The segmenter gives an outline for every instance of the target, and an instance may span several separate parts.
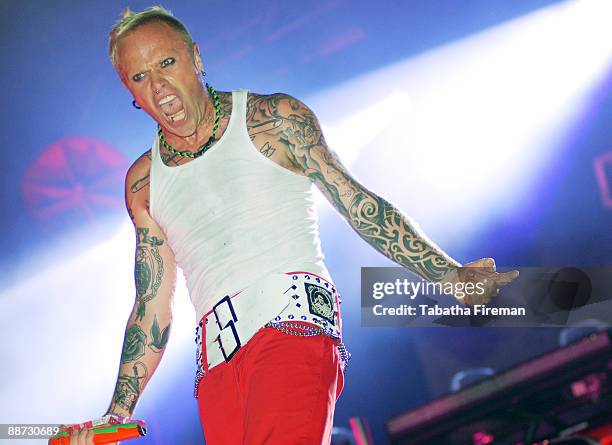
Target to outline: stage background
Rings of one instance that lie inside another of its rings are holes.
[[[414,218],[428,235],[462,263],[491,255],[499,266],[609,266],[612,258],[610,227],[612,221],[611,38],[608,24],[601,24],[611,7],[602,1],[562,2],[551,0],[269,1],[167,1],[162,3],[184,22],[201,48],[208,81],[219,90],[243,88],[262,93],[285,92],[303,100],[319,115],[330,144],[359,179]],[[0,269],[3,290],[0,295],[1,423],[71,423],[102,415],[112,394],[126,321],[133,301],[133,232],[122,202],[124,174],[130,163],[150,147],[156,126],[143,112],[134,109],[107,57],[107,33],[126,5],[138,10],[150,5],[142,1],[23,1],[0,2],[3,157],[1,168]],[[329,268],[343,297],[344,341],[353,356],[336,410],[335,425],[347,428],[349,415],[367,417],[378,443],[385,443],[384,420],[447,392],[454,372],[480,366],[500,370],[557,347],[559,329],[374,329],[359,326],[360,267],[394,265],[364,243],[322,198],[318,205],[321,237]],[[194,372],[193,313],[181,281],[177,295],[177,315],[168,351],[136,410],[136,417],[149,421],[150,435],[139,443],[197,444],[203,441],[192,390]],[[207,191],[195,191],[194,202]]]

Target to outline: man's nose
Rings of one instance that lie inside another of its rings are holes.
[[[155,95],[158,95],[162,93],[164,88],[166,85],[166,81],[164,77],[157,73],[152,73],[151,76],[151,86]]]

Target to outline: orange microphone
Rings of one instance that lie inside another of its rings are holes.
[[[102,445],[144,436],[147,430],[145,422],[140,420],[134,420],[123,423],[116,423],[116,419],[109,420],[106,416],[95,421],[91,421],[81,424],[72,426],[54,436],[49,440],[48,445],[70,445],[71,434],[85,427],[92,428],[94,432],[94,443],[97,445]],[[128,420],[121,418],[121,422]],[[96,427],[100,424],[105,426]]]

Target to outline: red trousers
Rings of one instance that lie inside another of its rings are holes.
[[[320,335],[305,337],[287,334],[270,327],[264,327],[257,332],[236,354],[228,363],[224,362],[212,368],[201,380],[198,390],[198,407],[207,445],[330,445],[335,404],[343,388],[344,378],[335,341],[328,336]]]

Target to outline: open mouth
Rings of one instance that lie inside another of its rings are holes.
[[[184,119],[186,115],[184,109],[182,109],[176,113],[171,115],[167,115],[167,117],[170,121],[175,122],[179,121]]]
[[[174,123],[185,119],[186,115],[182,101],[175,95],[168,95],[157,102],[167,120]]]

